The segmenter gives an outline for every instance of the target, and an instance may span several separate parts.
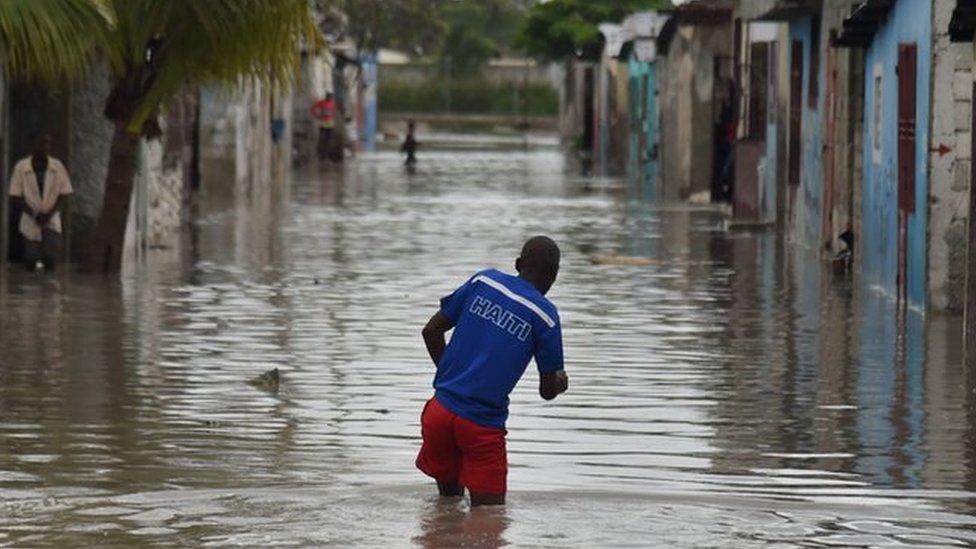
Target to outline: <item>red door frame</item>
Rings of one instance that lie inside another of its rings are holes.
[[[917,45],[913,43],[900,43],[898,53],[898,156],[897,160],[898,172],[898,261],[897,288],[899,302],[903,307],[907,302],[908,270],[909,256],[907,232],[909,216],[915,212],[916,137],[916,103]]]
[[[797,190],[801,182],[802,116],[803,101],[802,96],[803,87],[802,82],[804,69],[803,46],[802,41],[794,40],[791,45],[790,87],[788,157],[788,201],[787,205],[788,231],[792,232]]]

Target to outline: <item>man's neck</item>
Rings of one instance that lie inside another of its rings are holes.
[[[527,274],[519,273],[518,277],[528,282],[541,293],[544,293],[542,289],[542,284],[534,279],[531,274]]]

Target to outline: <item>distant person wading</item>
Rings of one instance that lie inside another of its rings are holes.
[[[415,122],[411,119],[408,123],[407,135],[401,147],[401,151],[407,155],[405,162],[407,166],[411,166],[415,165],[417,161],[416,154],[418,143],[415,137]]]
[[[334,137],[336,106],[333,93],[328,93],[325,98],[314,103],[311,109],[311,113],[316,122],[318,129],[317,153],[320,160],[324,160],[329,158],[329,153],[332,147],[332,142]]]

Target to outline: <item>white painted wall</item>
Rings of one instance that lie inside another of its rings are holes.
[[[933,7],[933,76],[931,130],[930,148],[936,149],[943,145],[950,149],[948,153],[930,152],[928,287],[932,309],[960,311],[964,301],[966,241],[966,229],[971,171],[971,126],[973,75],[973,44],[950,43],[947,32],[949,21],[956,4],[955,0],[935,0]]]

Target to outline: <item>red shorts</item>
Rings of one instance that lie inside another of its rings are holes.
[[[506,430],[482,426],[455,414],[440,404],[436,399],[432,398],[425,407],[421,419],[423,443],[416,461],[417,468],[439,482],[455,482],[476,494],[505,494],[507,482]]]

